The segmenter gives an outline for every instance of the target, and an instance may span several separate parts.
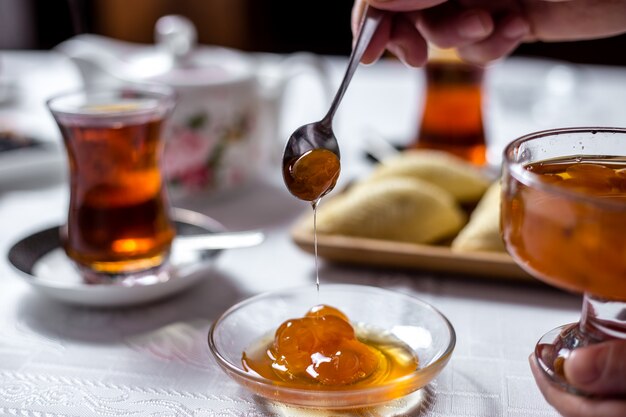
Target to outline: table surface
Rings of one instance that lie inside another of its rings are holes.
[[[279,166],[269,167],[266,178],[227,196],[200,195],[182,198],[174,204],[204,212],[232,230],[263,229],[267,235],[265,243],[252,248],[224,251],[194,289],[160,302],[129,309],[103,310],[68,306],[48,299],[33,290],[8,264],[4,256],[0,262],[0,415],[45,416],[210,416],[325,415],[315,410],[302,410],[263,402],[235,384],[219,369],[206,347],[207,332],[213,320],[229,306],[256,293],[309,284],[315,281],[314,257],[298,249],[288,236],[291,225],[311,207],[291,197],[281,183]],[[548,330],[579,317],[580,297],[533,283],[517,283],[415,271],[377,270],[321,263],[320,284],[348,283],[378,286],[412,294],[434,305],[447,316],[457,331],[457,345],[449,365],[421,394],[419,405],[415,395],[380,408],[338,413],[332,415],[489,416],[531,417],[557,415],[540,395],[530,373],[527,358],[538,338]],[[556,62],[516,58],[503,61],[488,69],[486,114],[491,160],[495,166],[504,143],[521,134],[549,127],[581,125],[625,126],[626,116],[622,105],[626,98],[626,70],[618,68],[566,65]],[[359,69],[337,115],[336,129],[342,148],[342,182],[347,182],[372,168],[364,156],[364,137],[375,132],[395,141],[407,140],[414,131],[420,108],[422,71],[405,67],[392,60]],[[0,53],[2,76],[13,81],[20,95],[17,99],[0,105],[0,122],[28,129],[53,141],[61,141],[42,101],[52,93],[81,85],[77,72],[70,62],[52,52],[5,51]],[[0,181],[0,251],[6,253],[12,243],[26,234],[64,221],[69,190],[62,174],[57,172],[22,181]],[[288,91],[282,128],[286,135],[300,124],[319,118],[322,107],[302,98],[314,95],[313,87],[304,80]],[[344,72],[345,59],[326,56],[332,75],[337,83]]]

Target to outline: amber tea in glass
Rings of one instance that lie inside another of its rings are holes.
[[[165,122],[174,105],[173,95],[167,88],[155,88],[149,89],[130,88],[117,90],[85,91],[57,96],[48,101],[48,105],[61,131],[69,163],[70,198],[67,222],[62,231],[61,239],[68,257],[74,261],[89,282],[104,280],[156,269],[166,263],[175,231],[169,215],[169,205],[160,166],[163,143],[162,136]]]
[[[535,352],[540,367],[555,381],[572,392],[578,392],[568,385],[563,372],[563,365],[570,351],[578,347],[610,339],[626,339],[626,129],[588,128],[571,128],[534,133],[516,140],[507,146],[504,155],[501,221],[503,235],[508,251],[520,265],[533,275],[549,284],[584,295],[580,322],[563,326],[548,333],[539,341]]]
[[[410,147],[441,150],[448,152],[479,166],[486,164],[486,141],[483,120],[483,90],[484,68],[461,61],[452,50],[435,50],[432,57],[424,67],[425,81],[425,93],[419,128],[416,136]]]

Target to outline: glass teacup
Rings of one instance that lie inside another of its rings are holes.
[[[161,169],[164,125],[174,106],[174,95],[169,88],[154,86],[135,86],[126,88],[78,91],[53,97],[47,103],[61,131],[67,153],[69,166],[70,198],[67,222],[62,231],[61,241],[68,256],[77,265],[85,279],[92,284],[122,279],[158,269],[166,263],[175,232],[169,213],[169,205]]]
[[[570,392],[582,394],[568,384],[562,368],[572,350],[582,346],[612,339],[626,339],[626,129],[610,128],[570,128],[538,132],[519,138],[507,146],[504,153],[501,222],[505,244],[517,263],[540,280],[563,289],[584,294],[581,319],[578,323],[568,324],[553,330],[542,337],[536,347],[535,352],[538,363],[548,376]]]

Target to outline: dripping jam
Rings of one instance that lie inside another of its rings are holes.
[[[279,325],[275,333],[263,338],[243,352],[241,360],[244,368],[249,373],[296,388],[336,390],[344,388],[354,388],[378,386],[414,372],[418,366],[418,360],[409,347],[391,336],[383,337],[384,332],[371,330],[361,326],[353,326],[348,317],[335,307],[321,304],[313,307],[303,317],[289,319]],[[340,163],[338,155],[326,149],[313,149],[284,164],[283,177],[288,190],[299,199],[310,202],[314,211],[315,261],[317,276],[317,287],[319,292],[319,274],[317,259],[317,237],[315,223],[318,202],[335,187],[340,171]]]

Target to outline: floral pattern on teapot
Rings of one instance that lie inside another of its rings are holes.
[[[255,111],[243,111],[234,115],[231,120],[218,122],[205,111],[199,111],[188,116],[184,122],[173,126],[166,144],[163,161],[164,172],[170,188],[196,191],[242,185],[250,177],[245,165],[229,163],[233,159],[239,159],[242,151],[250,157],[255,158],[247,149],[252,138],[256,123]]]

